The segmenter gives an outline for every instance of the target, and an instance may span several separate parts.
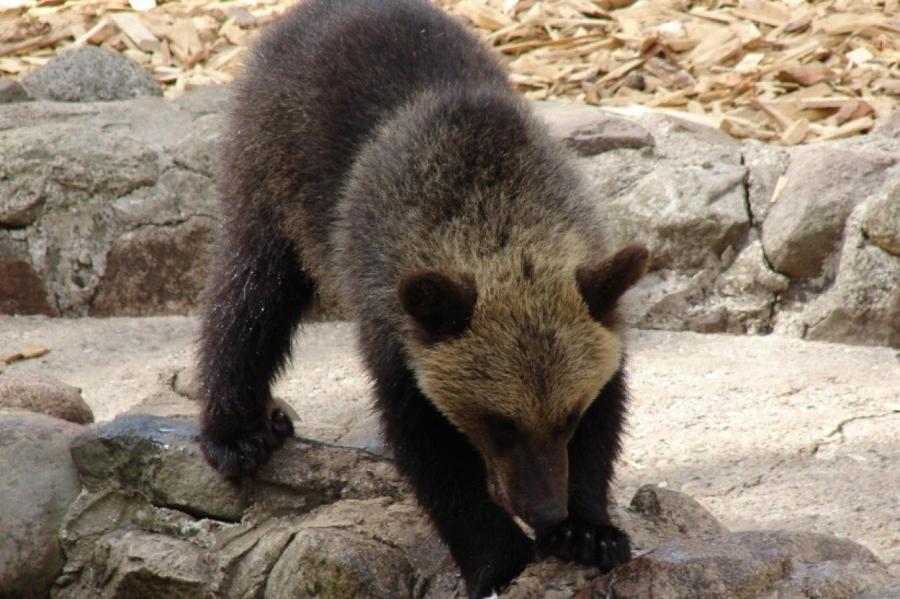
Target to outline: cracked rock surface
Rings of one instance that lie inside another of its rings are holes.
[[[652,271],[632,294],[638,298],[628,319],[641,328],[755,334],[773,332],[810,339],[900,347],[900,285],[895,285],[900,264],[900,139],[883,131],[862,137],[791,148],[735,140],[716,130],[666,116],[640,111],[606,111],[592,107],[554,103],[534,104],[551,134],[569,148],[592,189],[614,245],[641,240],[651,247]],[[209,87],[171,101],[149,96],[126,101],[81,103],[38,101],[0,105],[0,312],[76,316],[187,314],[194,309],[205,277],[208,247],[218,219],[214,186],[218,138],[229,93],[227,87]],[[340,315],[335,298],[323,297],[318,316]]]
[[[461,584],[447,553],[386,460],[360,450],[293,438],[256,477],[233,484],[218,480],[199,455],[195,419],[126,415],[79,435],[72,444],[73,464],[85,486],[66,514],[59,532],[65,563],[52,591],[54,597],[114,596],[169,597],[320,597],[329,598],[461,597]],[[590,596],[644,597],[663,596],[755,597],[774,592],[780,596],[835,597],[882,589],[896,582],[880,559],[858,543],[822,534],[781,531],[728,532],[703,506],[684,494],[648,484],[640,488],[629,506],[616,508],[615,521],[634,536],[637,556],[603,577],[595,569],[551,561],[533,565],[501,595],[508,598]],[[230,508],[221,511],[222,494]],[[230,496],[245,496],[244,501],[229,501]]]
[[[833,534],[861,543],[885,561],[894,576],[900,576],[900,529],[896,527],[900,488],[897,441],[900,436],[900,357],[894,349],[804,341],[777,336],[747,337],[659,331],[636,331],[630,345],[632,404],[624,455],[619,465],[616,495],[624,504],[646,482],[686,493],[701,502],[728,530],[779,529]],[[0,317],[0,348],[43,343],[53,350],[43,357],[6,366],[8,373],[45,372],[83,390],[83,397],[101,423],[124,413],[148,413],[163,416],[196,416],[189,378],[196,322],[184,317],[54,319],[34,317]],[[323,442],[381,451],[380,435],[370,413],[370,386],[353,349],[353,328],[347,323],[309,324],[295,340],[294,362],[274,392],[294,410],[297,434]],[[294,504],[316,510],[345,495],[356,500],[391,494],[368,479],[352,479],[349,474],[335,474],[336,483],[294,490],[282,477],[309,478],[316,462],[291,463],[290,453],[279,453],[275,459],[284,467],[266,474],[260,484],[269,486],[265,508],[281,514]],[[151,470],[145,479],[134,479],[135,489],[151,483],[164,491],[144,492],[166,510],[185,505],[172,480],[159,479]],[[653,547],[637,526],[630,528],[641,551]],[[707,521],[692,517],[692,529],[715,533],[718,529]],[[386,470],[376,480],[393,481]],[[114,472],[131,472],[125,463]]]
[[[127,101],[88,103],[34,102],[3,105],[0,116],[0,274],[8,271],[22,283],[8,288],[0,282],[4,312],[85,315],[186,313],[194,304],[205,277],[205,249],[211,237],[216,209],[208,153],[214,150],[217,127],[209,128],[209,120],[219,121],[226,94],[218,89],[175,102],[151,96]]]

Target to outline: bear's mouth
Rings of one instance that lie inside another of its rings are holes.
[[[535,530],[525,522],[515,511],[503,487],[495,476],[491,475],[488,481],[488,487],[490,494],[495,502],[507,513],[521,530],[530,538],[535,539]]]
[[[502,485],[495,475],[489,476],[488,485],[489,491],[494,501],[509,514],[513,517],[515,514],[512,505]]]

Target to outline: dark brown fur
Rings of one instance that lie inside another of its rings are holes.
[[[225,216],[205,300],[200,354],[203,448],[209,462],[229,477],[249,473],[293,432],[288,418],[271,407],[270,387],[288,355],[293,331],[321,288],[330,288],[357,322],[362,355],[373,378],[376,404],[397,463],[452,552],[473,598],[501,588],[539,552],[609,568],[629,558],[628,539],[608,522],[607,493],[624,417],[626,396],[621,336],[612,323],[616,300],[642,273],[647,251],[632,247],[613,254],[605,244],[600,217],[567,157],[512,90],[495,58],[459,25],[422,0],[307,0],[290,11],[262,37],[238,87],[224,150],[220,188]],[[536,545],[512,520],[516,514],[538,529]]]

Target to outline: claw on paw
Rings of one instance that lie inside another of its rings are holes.
[[[629,560],[631,556],[630,542],[626,534],[614,526],[607,524],[595,524],[585,521],[569,519],[549,530],[538,535],[538,549],[541,557],[554,556],[565,561],[572,561],[583,564],[596,566],[603,571],[607,571]]]
[[[268,461],[273,451],[282,446],[285,439],[294,435],[293,425],[289,417],[281,409],[275,409],[267,419],[254,426],[243,427],[237,434],[222,438],[206,429],[201,436],[201,449],[208,462],[217,470],[227,478],[239,478],[249,474]]]

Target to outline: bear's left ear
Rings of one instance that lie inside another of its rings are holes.
[[[577,268],[576,279],[578,288],[589,309],[590,315],[597,321],[604,321],[609,315],[620,297],[643,276],[646,270],[650,252],[645,246],[637,244],[627,246],[598,264]]]
[[[424,339],[433,342],[444,340],[460,334],[467,328],[471,320],[477,298],[477,293],[474,282],[470,277],[452,278],[440,272],[428,270],[423,270],[407,274],[400,282],[398,288],[399,299],[404,310],[413,319]]]

